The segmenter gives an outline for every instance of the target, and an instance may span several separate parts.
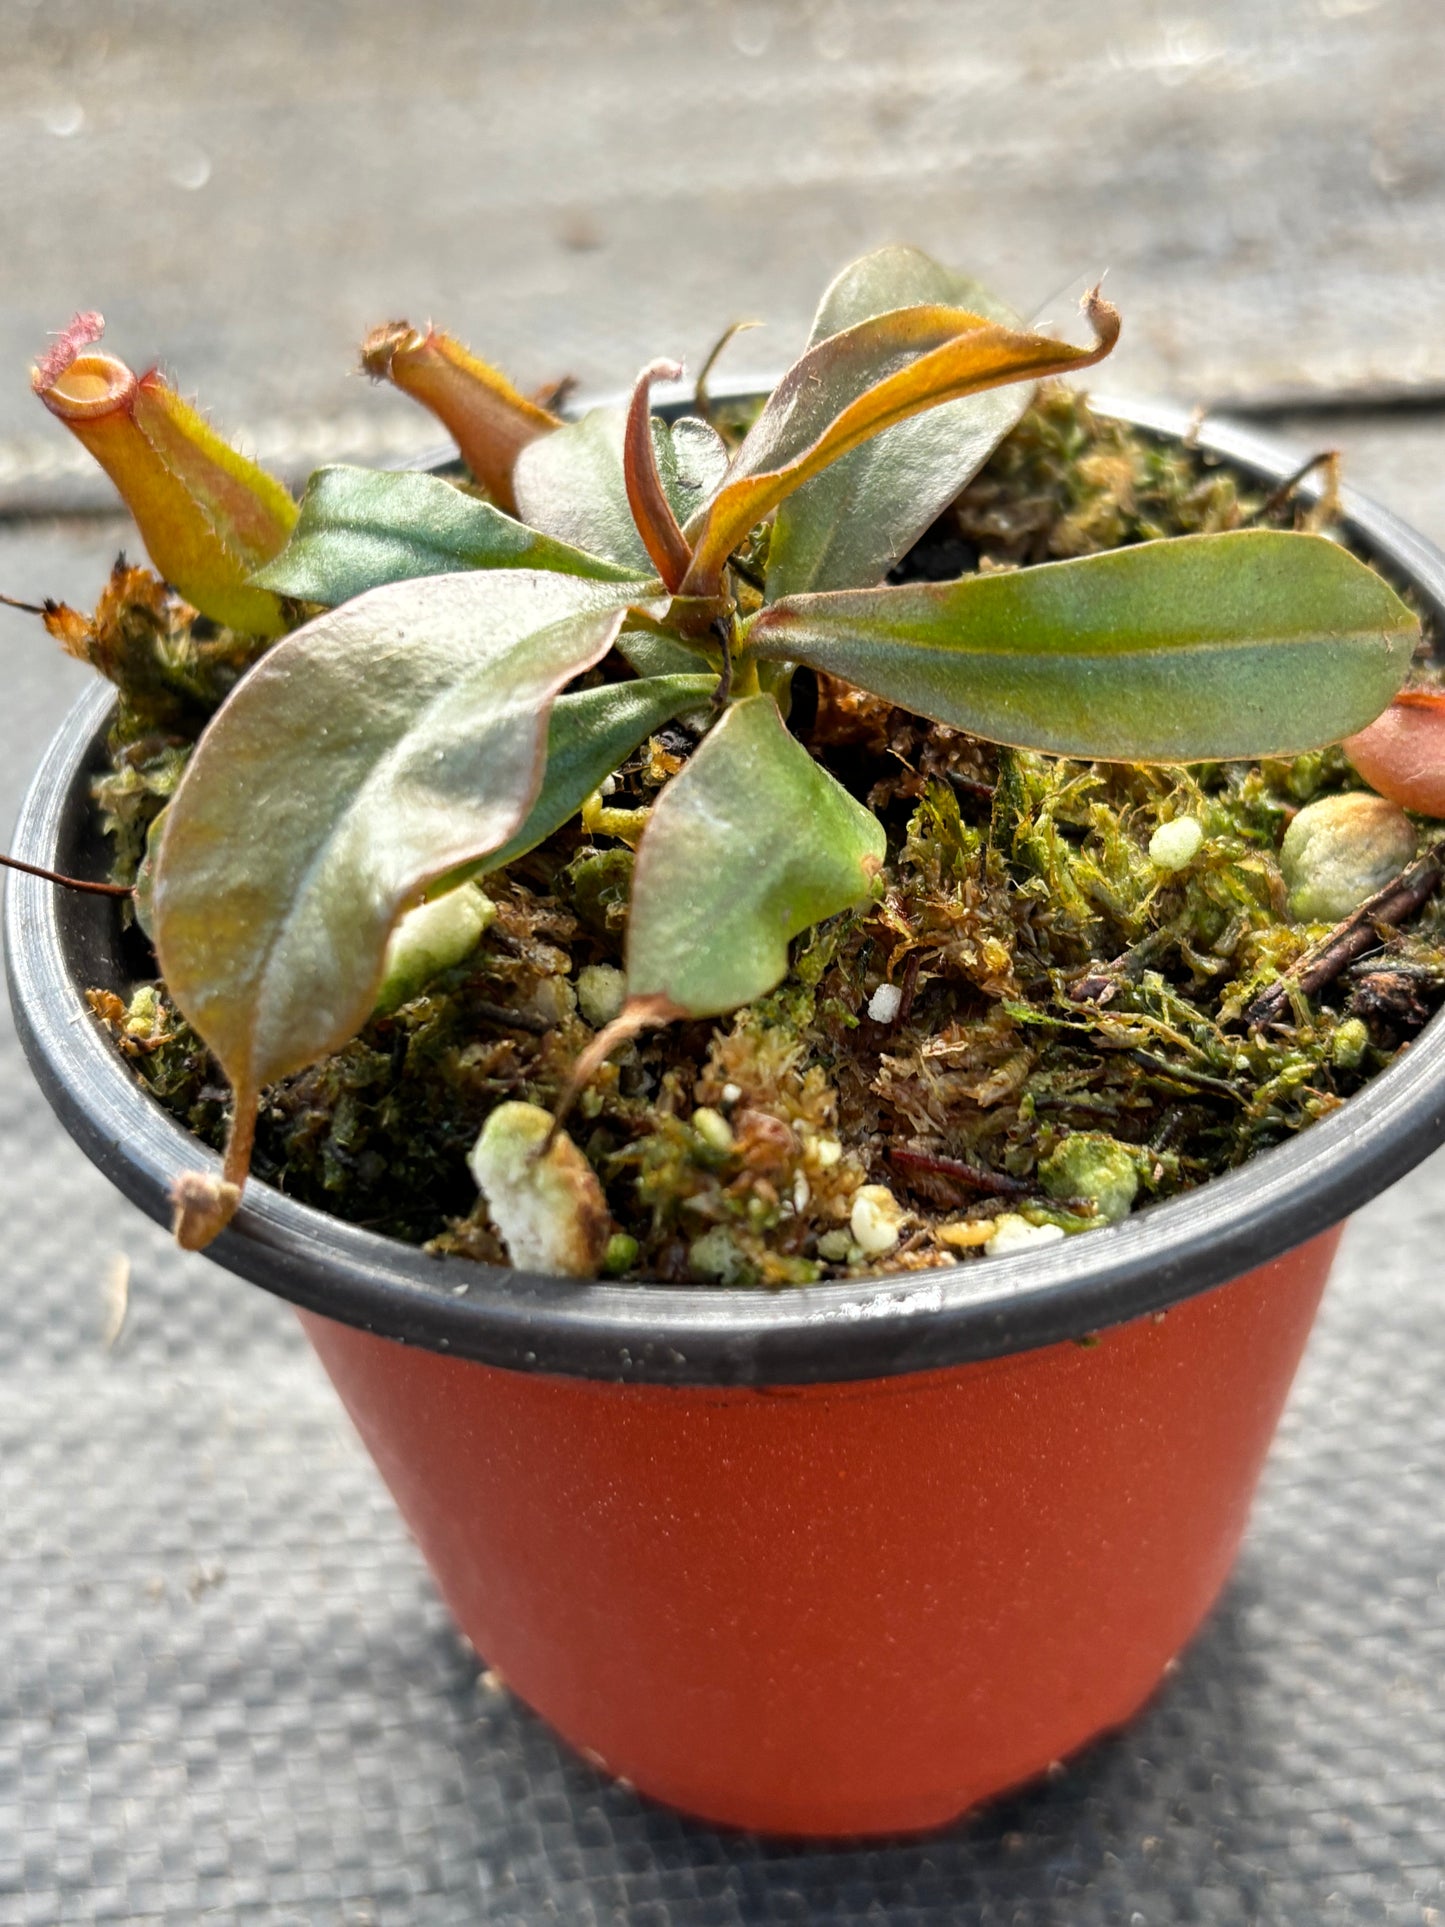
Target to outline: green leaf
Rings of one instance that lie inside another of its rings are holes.
[[[1020,317],[974,279],[949,268],[914,246],[891,244],[872,251],[841,270],[821,296],[809,338],[809,348],[867,319],[910,306],[937,303],[963,309],[1010,327],[1020,326]]]
[[[528,445],[520,454],[512,477],[520,514],[526,523],[582,550],[605,557],[643,576],[656,572],[633,520],[627,497],[623,459],[626,412],[616,408],[599,408]],[[670,428],[654,416],[652,430],[662,485],[680,525],[686,522],[717,486],[726,467],[726,450],[714,429],[689,417]]]
[[[470,955],[496,916],[496,907],[477,884],[468,881],[404,912],[392,931],[385,950],[382,977],[374,1008],[380,1013],[390,1013],[417,995],[430,980]]]
[[[308,482],[296,528],[286,548],[252,579],[259,586],[304,601],[334,606],[379,585],[457,571],[496,568],[533,568],[604,580],[632,579],[637,572],[544,535],[436,476],[415,472],[389,472],[339,465],[318,470]]]
[[[618,636],[617,649],[639,676],[650,677],[698,674],[708,655],[704,649],[658,630],[628,627]]]
[[[541,843],[580,809],[584,801],[652,733],[677,716],[706,705],[718,683],[715,674],[665,674],[561,695],[553,706],[548,733],[546,772],[542,788],[523,825],[507,843],[483,859],[477,870],[486,873],[505,866]]]
[[[783,376],[732,462],[721,487],[683,530],[695,553],[682,592],[703,597],[716,593],[727,558],[751,527],[805,482],[889,427],[937,406],[1007,384],[1080,370],[1104,358],[1118,337],[1119,315],[1094,292],[1086,309],[1097,340],[1088,351],[945,304],[910,306],[865,320],[815,345]],[[555,436],[525,452],[552,446]]]
[[[894,425],[801,485],[778,509],[769,552],[766,583],[768,601],[795,594],[874,585],[914,545],[1020,419],[1035,393],[1034,383],[1020,382],[948,402]],[[824,294],[809,341],[810,348],[863,321],[909,306],[934,303],[964,309],[1017,329],[1021,320],[977,285],[910,246],[888,246],[845,268]]]
[[[1079,559],[956,581],[827,594],[780,601],[753,618],[747,643],[761,657],[807,662],[927,717],[1015,746],[1092,759],[1181,762],[1295,753],[1339,739],[1380,713],[1402,681],[1419,633],[1418,621],[1378,575],[1323,536],[1256,530],[1166,539]]]
[[[790,938],[866,896],[886,852],[883,826],[827,773],[786,730],[774,699],[761,694],[735,702],[656,802],[638,852],[632,890],[627,959],[629,1000],[660,998],[677,1014],[708,1015],[728,1011],[769,991],[786,973]]]
[[[553,572],[497,570],[384,586],[316,619],[278,644],[236,688],[201,739],[168,810],[152,897],[161,970],[180,1008],[210,1045],[237,1091],[238,1113],[263,1085],[312,1061],[353,1034],[373,1007],[390,929],[433,880],[502,846],[518,830],[539,793],[552,701],[568,680],[606,654],[624,618],[629,592],[647,594],[655,585],[590,583]]]

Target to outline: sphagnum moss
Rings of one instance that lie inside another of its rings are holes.
[[[827,920],[797,941],[787,979],[735,1015],[642,1034],[584,1092],[571,1132],[600,1178],[615,1225],[606,1268],[663,1280],[786,1286],[858,1269],[918,1269],[988,1251],[995,1222],[1079,1232],[1200,1183],[1331,1111],[1381,1068],[1445,995],[1445,915],[1433,898],[1387,942],[1262,1032],[1240,1026],[1240,1013],[1323,933],[1289,921],[1278,847],[1300,806],[1359,786],[1338,750],[1277,762],[1179,767],[1084,764],[995,747],[819,674],[795,686],[793,725],[816,757],[885,823],[889,849],[878,901]],[[497,911],[474,953],[328,1058],[271,1089],[261,1112],[256,1174],[298,1197],[390,1235],[496,1263],[506,1255],[468,1176],[466,1157],[487,1114],[510,1099],[553,1107],[592,1031],[573,990],[582,971],[620,964],[633,854],[594,811],[595,835],[575,820],[486,884]],[[1167,535],[1233,530],[1260,521],[1265,501],[1224,467],[1093,413],[1075,392],[1051,384],[945,515],[892,573],[899,582],[1013,568]],[[232,673],[225,648],[160,624],[125,676],[113,767],[96,784],[123,881],[133,877],[147,823],[172,792],[187,745]],[[156,984],[94,1001],[150,1088],[200,1137],[222,1144],[226,1091],[206,1051]],[[643,810],[691,752],[697,738],[681,723],[653,736],[620,770],[606,809]],[[860,1189],[886,1185],[897,1205],[891,1250],[863,1249],[853,1231]],[[195,662],[208,649],[222,668],[197,699]],[[1293,527],[1288,504],[1264,519]]]

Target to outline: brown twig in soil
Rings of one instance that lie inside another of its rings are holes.
[[[921,961],[921,952],[915,949],[909,953],[905,962],[899,1007],[894,1022],[900,1025],[908,1021],[914,1004]]]
[[[470,999],[468,1008],[479,1016],[505,1027],[512,1028],[539,1035],[545,1034],[555,1027],[553,1021],[534,1014],[519,1012],[487,1000]]]
[[[926,1152],[894,1143],[888,1147],[888,1158],[905,1172],[913,1170],[927,1176],[938,1176],[966,1188],[971,1187],[987,1195],[1009,1199],[1038,1198],[1039,1185],[937,1153]],[[1087,1198],[1055,1198],[1048,1201],[1056,1208],[1084,1217],[1093,1217],[1097,1211],[1095,1201]]]
[[[890,1160],[905,1172],[915,1171],[925,1175],[940,1176],[988,1195],[1013,1198],[1033,1195],[1037,1187],[1004,1173],[992,1171],[946,1155],[919,1150],[894,1142],[887,1147]]]
[[[1066,994],[1070,1003],[1105,1006],[1123,985],[1137,980],[1161,952],[1167,948],[1174,935],[1172,928],[1166,925],[1149,933],[1130,949],[1108,963],[1092,968],[1068,987]]]
[[[0,855],[0,865],[4,866],[61,886],[81,892],[113,896],[129,897],[134,894],[131,886],[91,881],[74,878],[6,855]]]
[[[1247,1006],[1240,1019],[1249,1030],[1278,1024],[1293,990],[1310,997],[1335,979],[1348,965],[1385,940],[1387,934],[1427,901],[1445,877],[1445,838],[1441,839],[1366,901]]]
[[[951,769],[945,769],[942,774],[956,793],[971,800],[991,803],[995,794],[995,786],[963,775]]]

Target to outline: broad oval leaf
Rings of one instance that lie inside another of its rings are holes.
[[[695,553],[683,592],[703,596],[715,593],[729,554],[751,527],[804,482],[887,428],[933,407],[1009,383],[1076,371],[1096,363],[1112,349],[1120,328],[1116,310],[1094,294],[1087,309],[1097,340],[1092,350],[1081,349],[944,304],[912,306],[863,321],[811,347],[780,381],[732,462],[721,488],[683,530]]]
[[[1290,754],[1340,739],[1377,715],[1403,681],[1419,631],[1417,619],[1375,572],[1323,536],[1256,530],[1159,540],[1084,558],[962,580],[803,597],[777,603],[752,620],[747,643],[761,657],[807,662],[927,717],[1015,746],[1089,759],[1182,762]]]
[[[538,532],[439,477],[419,472],[388,472],[338,464],[315,471],[308,482],[295,529],[285,550],[251,578],[253,584],[296,599],[333,606],[386,583],[472,569],[535,568],[602,580],[632,580],[637,572]]]
[[[654,566],[635,523],[628,500],[624,464],[626,413],[618,408],[600,408],[530,444],[519,455],[512,479],[520,516],[527,524],[578,548],[622,564],[639,575],[653,575]],[[727,464],[726,450],[715,430],[690,417],[671,426],[653,417],[652,430],[660,480],[679,525],[685,524],[718,485]]]
[[[501,846],[522,824],[540,788],[551,701],[568,680],[606,654],[624,618],[628,588],[535,571],[491,571],[385,586],[313,621],[284,640],[237,686],[200,741],[167,813],[154,882],[153,913],[160,966],[178,1005],[211,1047],[237,1090],[238,1110],[265,1084],[306,1064],[354,1034],[374,1004],[388,936],[398,917],[434,879]]]
[[[1036,390],[1032,382],[1019,382],[942,404],[887,429],[813,477],[783,501],[778,510],[768,554],[766,591],[769,602],[787,595],[875,585],[913,545],[968,482],[1025,412]],[[1020,318],[976,284],[913,247],[889,245],[846,267],[823,294],[809,340],[810,348],[861,322],[911,305],[947,304],[1018,329]]]
[[[886,851],[881,824],[828,774],[788,732],[772,697],[758,694],[734,703],[655,804],[637,856],[630,909],[626,975],[630,1002],[660,998],[674,1013],[704,1016],[731,1010],[769,991],[786,974],[790,938],[867,895]]]

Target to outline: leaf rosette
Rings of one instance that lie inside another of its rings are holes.
[[[650,808],[638,850],[626,946],[626,1005],[581,1069],[642,1023],[735,1010],[780,982],[794,937],[873,894],[887,854],[885,829],[788,728],[789,680],[800,663],[974,736],[1050,754],[1132,762],[1217,760],[1301,751],[1359,733],[1392,701],[1418,638],[1418,621],[1379,576],[1325,537],[1260,529],[1178,538],[1007,572],[890,585],[885,578],[1015,427],[1040,381],[1086,370],[1114,347],[1120,318],[1095,291],[1084,307],[1090,341],[1079,347],[1029,327],[973,284],[913,249],[888,248],[852,265],[825,292],[808,345],[732,449],[705,419],[654,416],[649,389],[673,364],[645,368],[628,404],[563,423],[447,336],[392,323],[368,341],[364,365],[429,407],[453,430],[470,480],[330,467],[313,476],[300,506],[162,393],[87,350],[95,335],[85,316],[36,374],[36,387],[128,487],[151,555],[223,620],[247,618],[258,633],[293,625],[236,687],[203,734],[169,810],[152,869],[150,909],[162,971],[179,1006],[216,1054],[237,1095],[226,1181],[242,1183],[261,1090],[344,1043],[371,1014],[397,921],[425,898],[513,861],[560,828],[663,723],[687,717],[695,746]],[[209,1236],[235,1202],[230,1192],[196,1219]]]

